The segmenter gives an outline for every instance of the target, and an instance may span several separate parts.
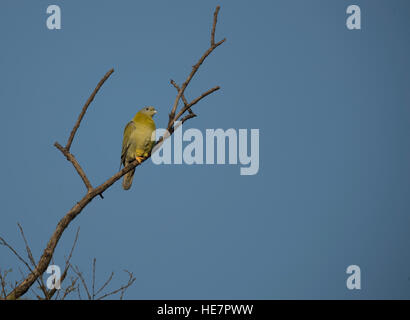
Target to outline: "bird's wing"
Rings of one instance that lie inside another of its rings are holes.
[[[121,158],[121,162],[125,167],[125,162],[126,156],[128,149],[129,148],[131,143],[130,138],[133,132],[136,128],[135,123],[132,121],[130,121],[126,126],[124,130],[122,147]]]

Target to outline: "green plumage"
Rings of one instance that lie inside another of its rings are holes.
[[[155,123],[152,118],[157,112],[154,107],[145,107],[138,112],[133,119],[126,126],[124,130],[123,143],[122,142],[121,162],[124,167],[136,159],[140,161],[140,160],[149,156],[154,145],[155,141],[155,132],[156,128]],[[133,170],[124,175],[123,184],[123,189],[127,190],[131,187],[135,170],[134,168]]]

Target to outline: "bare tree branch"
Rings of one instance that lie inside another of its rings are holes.
[[[92,274],[92,298],[94,301],[95,295],[95,281],[96,265],[96,258],[93,259]]]
[[[194,105],[207,96],[220,89],[219,85],[205,92],[188,104],[183,107],[175,117],[174,121],[177,121],[181,116],[182,115]]]
[[[83,181],[86,187],[88,192],[92,190],[93,188],[85,173],[74,156],[74,155],[70,153],[67,149],[63,147],[57,142],[54,143],[55,147],[60,150],[67,159],[67,160],[71,162],[79,175]]]
[[[122,298],[124,293],[126,289],[127,289],[133,284],[136,279],[130,271],[124,270],[124,272],[128,273],[129,277],[127,284],[126,284],[115,290],[106,294],[98,298],[97,299],[97,300],[101,300],[115,294],[119,292],[121,292],[121,300]]]
[[[19,229],[22,237],[25,244],[26,250],[29,260],[33,267],[37,266],[36,265],[36,263],[31,251],[30,247],[24,233],[22,226],[18,223],[17,224]],[[37,279],[38,287],[42,291],[44,295],[44,299],[48,300],[49,299],[49,295],[48,290],[45,284],[44,283],[43,278],[42,276]],[[37,296],[39,295],[35,293]],[[30,271],[32,271],[31,268]]]
[[[34,268],[36,265],[36,263],[33,257],[32,253],[25,236],[23,229],[19,223],[17,223],[19,229],[25,244],[26,248],[26,250],[29,260],[33,266]]]
[[[70,293],[75,291],[77,289],[76,284],[78,280],[78,278],[72,278],[72,281],[70,285],[66,288],[65,287],[64,293],[61,299],[62,300],[64,300]],[[58,293],[60,292],[59,290]],[[56,299],[58,298],[57,296]]]
[[[115,272],[112,272],[104,284],[97,291],[95,290],[96,282],[95,278],[96,272],[96,260],[94,257],[92,267],[92,271],[91,290],[89,286],[82,273],[77,266],[70,266],[71,268],[77,276],[77,278],[73,280],[71,285],[65,290],[70,292],[65,292],[63,298],[64,298],[71,292],[77,290],[79,298],[81,300],[81,289],[79,286],[75,287],[75,282],[79,279],[85,292],[87,296],[88,300],[101,300],[115,294],[120,293],[120,299],[122,299],[124,293],[134,282],[136,280],[132,273],[126,270],[123,270],[128,274],[129,278],[127,283],[112,291],[98,296],[107,286],[113,278]]]
[[[75,135],[86,112],[89,106],[94,99],[97,93],[104,83],[111,75],[114,71],[114,69],[110,69],[104,76],[97,85],[93,92],[86,102],[71,132],[66,145],[65,149],[69,152]]]
[[[72,269],[77,275],[81,281],[86,292],[87,296],[89,300],[92,300],[92,297],[88,289],[88,287],[84,278],[81,272],[77,266],[73,267],[71,267]]]
[[[211,45],[209,49],[204,53],[196,64],[192,68],[192,70],[185,81],[182,85],[178,92],[177,96],[174,102],[173,106],[169,115],[169,119],[167,129],[170,131],[175,121],[175,115],[179,102],[181,98],[184,94],[185,90],[196,73],[204,61],[212,52],[215,49],[224,42],[226,41],[226,38],[216,43],[214,39],[216,26],[217,22],[217,17],[221,6],[217,6],[215,11],[211,35]]]
[[[10,245],[1,237],[0,238],[0,245],[2,245],[6,247],[27,267],[30,272],[32,272],[32,270],[28,262],[20,256],[16,250]]]
[[[96,292],[96,296],[97,295],[110,283],[113,278],[114,274],[114,272],[111,272],[110,276],[109,277],[99,290]]]
[[[217,6],[215,11],[214,13],[214,17],[212,29],[211,34],[211,47],[215,45],[215,34],[217,21],[218,15],[220,8],[220,6]]]
[[[175,81],[171,79],[170,81],[172,85],[176,88],[178,92],[180,91],[180,87],[178,85]],[[185,97],[184,93],[181,97],[183,101],[185,107],[186,106],[189,104],[186,98]],[[189,107],[188,109],[189,113],[192,114],[193,114],[193,112]]]
[[[7,283],[8,285],[7,278],[8,274],[13,271],[10,269],[6,270],[5,269],[3,273],[1,269],[0,270],[0,300],[3,299],[5,299],[7,295]]]
[[[127,173],[135,168],[148,159],[150,156],[146,158],[140,163],[136,160],[126,166],[110,178],[100,185],[94,188],[76,159],[70,152],[71,145],[82,120],[90,104],[101,87],[114,71],[112,68],[104,76],[100,81],[86,102],[71,132],[65,147],[63,147],[56,141],[55,145],[73,165],[79,175],[82,179],[87,189],[87,193],[64,215],[58,223],[45,248],[34,270],[7,295],[6,299],[17,299],[28,291],[33,284],[46,270],[53,256],[56,247],[63,233],[69,225],[96,196],[102,196],[102,193]],[[157,141],[156,146],[160,144],[169,136],[174,132],[174,124],[187,110],[189,114],[181,119],[181,123],[197,116],[189,111],[191,107],[210,94],[218,90],[219,87],[212,88],[204,93],[193,101],[188,103],[184,96],[185,90],[203,62],[212,52],[216,48],[223,43],[226,39],[220,41],[215,43],[215,31],[220,7],[218,6],[215,11],[214,16],[211,34],[211,45],[192,68],[192,70],[185,81],[180,88],[176,87],[178,92],[169,116],[168,127],[169,134],[166,134]],[[175,117],[179,102],[183,98],[184,106]],[[125,286],[117,290],[123,290],[129,287],[133,281],[131,275],[128,286]],[[84,282],[82,276],[78,275],[81,281]],[[80,296],[79,286],[77,287],[79,296]],[[87,289],[88,297],[90,295]],[[75,271],[80,271],[73,269]]]

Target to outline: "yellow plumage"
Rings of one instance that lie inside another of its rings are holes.
[[[125,126],[122,146],[121,159],[121,163],[125,166],[136,159],[140,162],[145,158],[149,156],[154,145],[155,141],[155,132],[156,128],[155,123],[152,118],[157,112],[154,107],[145,107],[139,111],[129,123]],[[135,170],[134,168],[133,170],[124,175],[123,184],[123,189],[127,190],[131,187]]]

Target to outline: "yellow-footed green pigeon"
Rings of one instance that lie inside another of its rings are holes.
[[[141,109],[125,127],[122,146],[121,159],[121,163],[124,167],[135,160],[141,163],[143,159],[148,157],[150,154],[155,142],[155,135],[156,125],[152,118],[157,112],[154,107],[148,106]],[[123,176],[123,189],[127,190],[131,187],[135,170],[135,168]]]

